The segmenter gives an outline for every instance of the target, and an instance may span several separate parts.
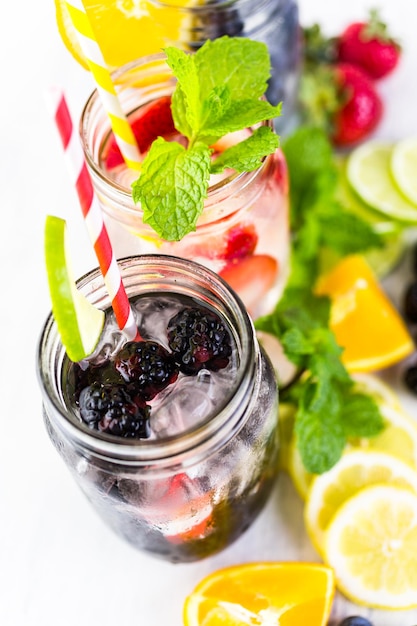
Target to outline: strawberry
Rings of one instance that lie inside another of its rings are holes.
[[[159,136],[167,138],[177,133],[174,124],[171,111],[171,96],[165,96],[155,101],[143,106],[139,111],[139,115],[131,123],[132,130],[137,141],[140,153],[143,154],[149,149],[153,141]],[[124,161],[113,135],[112,135],[104,153],[103,158],[107,169],[110,170],[124,163]]]
[[[226,233],[226,245],[222,256],[226,260],[231,261],[229,260],[239,259],[250,255],[254,253],[258,240],[258,236],[254,224],[248,224],[246,225],[239,225],[232,228]]]
[[[382,102],[372,82],[364,72],[357,67],[349,64],[340,63],[335,66],[336,76],[344,98],[344,102],[334,116],[332,138],[334,144],[338,146],[346,146],[359,142],[369,135],[377,126],[382,116],[383,110]]]
[[[348,146],[356,143],[366,138],[377,126],[382,116],[383,110],[382,102],[375,88],[372,80],[359,68],[350,64],[342,63],[323,64],[305,72],[302,78],[300,94],[300,102],[303,109],[304,121],[308,124],[325,129],[335,146]]]
[[[349,25],[338,38],[337,51],[337,57],[339,61],[355,64],[367,72],[371,78],[378,79],[386,76],[397,66],[401,53],[401,47],[388,33],[386,24],[380,21],[378,11],[372,9],[368,22],[356,22]]]
[[[263,298],[275,282],[278,274],[278,262],[272,257],[268,255],[252,255],[229,264],[220,272],[220,276],[236,291],[251,314],[255,312]]]

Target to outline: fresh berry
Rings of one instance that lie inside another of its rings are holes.
[[[278,273],[278,262],[272,257],[268,255],[252,255],[235,262],[228,264],[219,274],[239,295],[247,309],[251,312],[257,307],[276,280]]]
[[[193,375],[204,368],[215,371],[226,367],[232,352],[229,332],[219,317],[213,312],[207,309],[194,307],[182,309],[169,321],[167,330],[170,350],[171,349],[182,372]]]
[[[131,128],[136,139],[140,153],[143,154],[149,149],[153,141],[159,137],[169,138],[177,133],[174,124],[171,109],[171,96],[165,96],[147,105],[143,106],[140,110],[140,116],[134,119],[131,123]],[[103,158],[107,169],[110,170],[124,163],[120,150],[113,136],[112,135]]]
[[[223,257],[227,260],[241,259],[254,253],[258,240],[258,236],[254,224],[248,224],[246,225],[239,225],[230,229],[226,235],[226,245]]]
[[[333,121],[333,130],[331,134],[333,142],[336,146],[346,146],[354,144],[362,140],[370,134],[380,122],[383,112],[382,100],[376,91],[372,82],[362,70],[350,64],[340,63],[335,66],[336,79],[342,94],[343,102],[341,106],[335,113]]]
[[[178,368],[172,355],[161,344],[151,341],[132,341],[125,344],[115,357],[114,362],[114,367],[121,375],[126,382],[132,385],[141,396],[146,400],[150,400],[161,391],[176,380],[178,376]]]
[[[95,364],[90,362],[87,367],[83,367],[78,363],[73,364],[68,373],[68,384],[74,396],[76,402],[78,403],[81,391],[86,387],[90,386],[94,381],[102,384],[106,384],[120,385],[124,383],[122,376],[115,370],[113,362],[111,360],[107,360],[102,363]]]
[[[145,403],[133,398],[122,385],[102,384],[94,381],[90,386],[84,388],[80,395],[79,402],[81,417],[88,426],[101,432],[125,438],[147,438],[149,434],[149,417],[150,409]]]
[[[412,323],[417,323],[417,280],[409,284],[405,292],[404,301],[404,314],[407,320]]]
[[[367,619],[363,617],[357,616],[346,617],[342,622],[340,622],[339,626],[373,626],[371,622]]]
[[[376,128],[382,116],[383,108],[381,99],[377,92],[371,79],[359,68],[349,64],[339,63],[334,65],[328,64],[319,65],[313,69],[304,73],[301,81],[300,96],[301,111],[304,125],[317,127],[325,131],[328,136],[336,146],[348,146],[364,139]]]
[[[401,49],[398,43],[388,34],[387,27],[379,18],[377,9],[370,12],[370,18],[368,22],[356,22],[349,25],[338,38],[338,50],[337,55],[339,61],[354,64],[366,71],[369,76],[375,79],[379,79],[387,75],[397,66],[401,53]]]
[[[408,389],[412,392],[417,395],[417,366],[411,366],[405,371],[404,376],[404,382]]]

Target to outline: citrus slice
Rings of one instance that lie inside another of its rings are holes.
[[[353,450],[347,450],[337,464],[327,472],[315,477],[310,486],[305,508],[305,519],[307,531],[313,543],[320,554],[323,552],[325,532],[339,507],[360,489],[377,483],[388,483],[414,490],[417,495],[417,472],[404,462],[389,454],[377,451]]]
[[[297,441],[294,434],[288,448],[288,471],[291,478],[298,493],[303,500],[306,500],[308,495],[311,484],[314,477],[314,474],[309,473],[304,466],[301,456],[297,446]]]
[[[347,166],[347,176],[350,184],[363,201],[375,209],[395,219],[417,223],[417,205],[412,204],[401,192],[395,182],[391,172],[391,160],[392,146],[376,142],[367,142],[353,150],[348,159]]]
[[[392,174],[397,185],[410,202],[417,206],[417,137],[411,137],[398,142],[393,147],[391,155],[391,168]]]
[[[332,570],[324,565],[318,564],[289,562],[283,563],[269,563],[244,564],[216,571],[203,579],[186,599],[184,607],[184,626],[241,626],[245,624],[280,624],[280,626],[299,626],[304,623],[313,626],[324,626],[328,622],[334,591],[334,578]]]
[[[376,401],[380,408],[386,405],[398,411],[402,411],[401,403],[397,393],[377,375],[367,372],[358,372],[351,375],[355,385],[355,389],[359,392],[365,393],[371,396]]]
[[[362,200],[352,187],[347,177],[347,157],[336,156],[335,160],[337,167],[338,174],[335,194],[337,199],[341,202],[346,209],[350,211],[369,224],[375,232],[381,235],[395,235],[403,228],[403,224],[392,217],[382,213],[372,208]]]
[[[344,258],[328,273],[320,277],[315,290],[318,295],[328,295],[332,302],[330,327],[334,332],[338,343],[344,350],[341,357],[343,363],[350,372],[365,372],[381,369],[397,362],[414,352],[414,342],[402,318],[380,286],[368,263],[359,255],[353,255]]]
[[[180,28],[184,26],[185,16],[180,9],[196,2],[188,0],[178,0],[175,6],[171,8],[144,0],[105,0],[101,2],[94,0],[85,0],[83,4],[103,56],[110,68],[114,69],[148,54],[159,52],[170,42],[181,42]],[[63,42],[74,57],[79,62],[86,68],[88,67],[85,57],[78,43],[77,33],[72,23],[70,9],[65,0],[55,0],[57,26]]]
[[[44,245],[47,274],[53,313],[62,342],[70,359],[75,362],[83,359],[93,352],[99,340],[104,323],[105,315],[103,311],[93,306],[77,288],[71,270],[67,248],[66,235],[66,221],[54,216],[47,216],[45,226],[45,241]]]
[[[325,560],[335,571],[337,588],[355,603],[382,609],[405,609],[417,606],[417,495],[411,491],[390,485],[377,485],[362,490],[348,500],[338,510],[326,533],[325,546]]]
[[[279,405],[279,418],[278,422],[280,443],[279,464],[280,468],[285,471],[289,471],[290,447],[292,438],[296,408],[293,404],[280,402]]]

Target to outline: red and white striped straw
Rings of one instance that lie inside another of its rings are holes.
[[[94,248],[98,261],[119,327],[125,334],[129,340],[140,340],[140,336],[126,292],[103,218],[102,211],[95,193],[87,167],[79,138],[74,131],[74,127],[65,96],[62,90],[58,88],[51,88],[48,93],[48,103],[55,120],[56,126],[60,135],[69,172],[77,192],[82,212],[89,236]]]

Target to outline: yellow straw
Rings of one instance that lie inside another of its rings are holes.
[[[79,42],[92,74],[104,108],[108,115],[115,138],[125,162],[128,167],[136,170],[140,169],[140,155],[136,140],[126,117],[122,109],[108,68],[96,39],[88,17],[85,10],[82,0],[65,0],[74,27],[78,35]]]

